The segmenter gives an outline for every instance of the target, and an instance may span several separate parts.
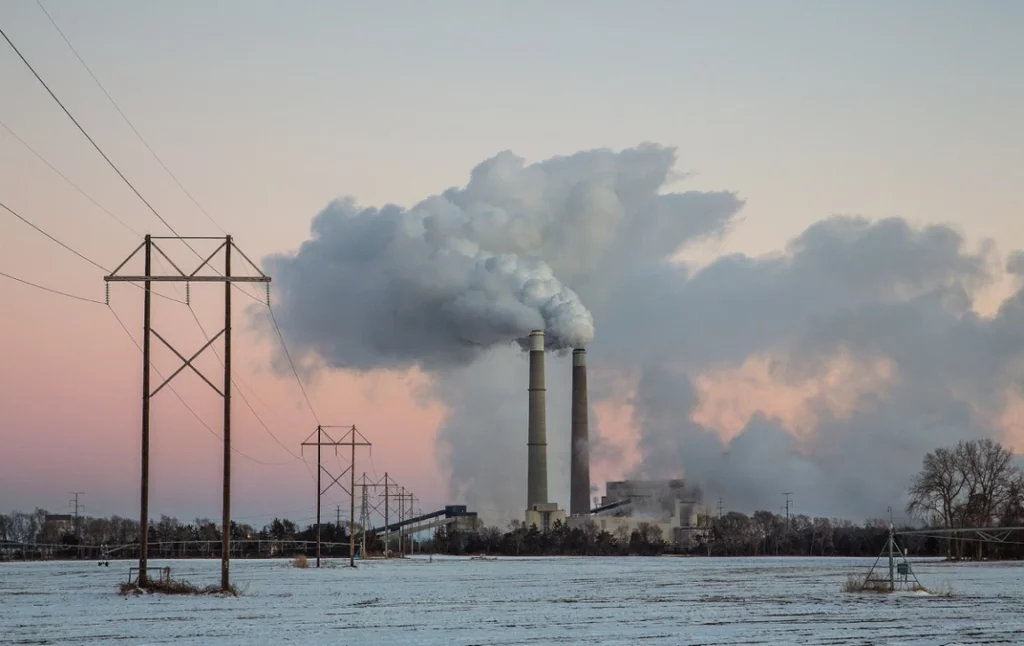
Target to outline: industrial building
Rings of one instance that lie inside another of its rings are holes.
[[[605,495],[597,509],[591,509],[590,494],[589,435],[586,349],[576,347],[572,353],[570,501],[569,514],[548,498],[545,361],[545,336],[542,330],[533,330],[529,336],[528,425],[527,434],[528,466],[528,485],[525,524],[546,532],[557,522],[565,522],[574,527],[593,521],[599,529],[615,534],[630,534],[642,524],[660,528],[662,539],[675,546],[685,547],[692,544],[701,530],[698,522],[701,514],[699,508],[700,492],[680,479],[666,480],[631,480],[607,482]]]
[[[702,512],[700,506],[700,491],[680,479],[666,480],[629,480],[608,482],[600,506],[593,510],[591,517],[599,529],[613,533],[630,533],[643,523],[660,528],[664,540],[670,544],[683,547],[692,545],[702,528],[699,522]]]

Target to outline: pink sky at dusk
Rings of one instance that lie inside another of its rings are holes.
[[[0,382],[4,396],[4,492],[30,504],[40,491],[53,508],[63,508],[64,488],[87,492],[83,500],[91,512],[131,514],[136,503],[138,482],[141,355],[103,306],[85,304],[71,317],[61,299],[43,297],[31,317],[16,316],[5,320],[8,331],[15,330],[22,343],[3,345],[0,360],[6,366],[23,366],[22,371],[4,370]],[[235,510],[238,516],[270,515],[292,509],[314,510],[313,468],[294,459],[268,434],[240,397],[244,395],[273,433],[296,455],[300,454],[299,442],[317,427],[295,382],[273,376],[268,370],[269,352],[264,340],[244,331],[236,333],[234,355],[240,381],[234,399],[234,446],[248,456],[276,466],[265,466],[234,453]],[[360,379],[342,374],[324,374],[307,387],[323,424],[355,424],[373,443],[372,452],[359,449],[356,472],[380,476],[387,470],[398,483],[420,493],[424,507],[443,503],[444,484],[434,462],[434,435],[443,411],[414,397],[419,376],[381,373]],[[221,441],[199,423],[166,388],[153,398],[151,503],[158,513],[217,516],[221,478]],[[221,432],[221,404],[218,396],[187,369],[170,382],[218,436]],[[179,350],[187,356],[203,344],[198,328],[180,311],[185,307],[154,305],[154,328],[170,340],[180,336]],[[112,304],[136,337],[141,339],[141,292],[122,285],[113,289]],[[154,338],[154,368],[166,375],[178,366],[177,360]],[[223,370],[212,355],[195,362],[219,386]],[[336,474],[340,471],[338,458],[325,449],[325,466]],[[345,495],[337,490],[329,496],[331,510]],[[315,449],[305,448],[305,460],[315,466]],[[206,316],[205,327],[212,334],[221,328]],[[103,344],[81,343],[90,337],[110,339]],[[246,317],[237,311],[234,324],[241,329]],[[153,388],[163,381],[153,374]],[[348,455],[342,450],[342,461],[347,467]]]
[[[407,204],[466,182],[473,165],[507,148],[531,160],[602,146],[621,148],[650,140],[678,146],[689,189],[735,189],[746,201],[741,221],[703,255],[774,253],[809,224],[834,213],[905,217],[915,223],[949,222],[973,241],[994,237],[1001,251],[1024,247],[1018,183],[1024,160],[1020,71],[1019,17],[981,9],[969,21],[951,9],[925,17],[903,6],[877,13],[852,5],[827,11],[654,5],[599,9],[572,3],[546,9],[406,6],[401,10],[311,1],[294,10],[272,3],[150,3],[47,1],[46,5],[79,52],[176,176],[253,261],[295,248],[308,237],[310,219],[334,197],[353,194],[366,205]],[[88,514],[137,516],[141,356],[105,305],[72,301],[0,277],[0,508],[66,510],[70,491],[80,491]],[[294,378],[273,368],[277,340],[249,328],[248,299],[236,295],[234,361],[240,389],[278,440],[270,436],[237,395],[233,406],[235,447],[257,461],[234,455],[234,517],[261,525],[277,514],[308,522],[314,514],[313,451],[298,462],[299,444],[317,425]],[[425,395],[427,377],[421,372],[354,375],[319,371],[305,380],[312,404],[323,424],[356,424],[374,446],[357,454],[357,472],[390,476],[417,494],[424,510],[453,502],[436,440],[445,409]],[[182,234],[217,234],[121,119],[32,1],[0,4],[0,25],[144,195]],[[154,515],[220,517],[221,403],[205,384],[186,370],[172,382],[212,432],[208,431],[166,390],[153,399],[151,505]],[[803,438],[813,434],[815,407],[824,397],[842,412],[848,392],[883,394],[900,375],[840,359],[825,383],[775,383],[762,356],[737,369],[708,373],[699,380],[703,402],[695,418],[729,440],[758,412],[782,420],[787,431]],[[95,153],[4,42],[0,42],[0,120],[130,228],[159,235],[167,232]],[[141,241],[55,174],[0,125],[0,201],[110,269]],[[104,300],[103,273],[0,211],[0,271],[87,298]],[[595,485],[626,476],[641,459],[628,388],[594,404],[602,446],[592,470]],[[205,341],[185,306],[154,299],[154,326],[188,356]],[[137,340],[141,334],[142,292],[120,284],[112,289],[111,305]],[[220,287],[198,286],[191,291],[195,310],[210,334],[221,328]],[[1020,397],[1011,397],[1000,423],[1013,447],[1024,443]],[[817,52],[834,43],[871,41],[871,52],[839,47],[828,65]],[[153,339],[155,367],[167,375],[178,362]],[[976,306],[989,314],[1008,291],[1004,281]],[[196,363],[218,384],[220,364],[209,354]],[[526,408],[526,385],[508,396]],[[335,490],[324,507],[348,502]],[[551,460],[549,478],[568,467]],[[585,29],[577,18],[583,10],[593,12]],[[708,260],[691,249],[692,262]]]

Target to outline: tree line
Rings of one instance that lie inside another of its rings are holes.
[[[101,556],[108,548],[139,545],[139,521],[114,515],[108,518],[84,516],[70,522],[47,520],[48,511],[38,508],[30,513],[16,511],[7,515],[0,514],[0,558],[64,558]],[[222,536],[221,524],[203,517],[184,523],[173,517],[164,515],[149,524],[148,537],[151,558],[201,557],[219,555]],[[233,549],[233,557],[281,556],[284,549],[289,557],[300,552],[310,552],[312,546],[300,544],[316,542],[316,524],[307,525],[300,529],[292,520],[276,518],[258,530],[252,525],[232,521],[229,530],[233,542],[237,543]],[[321,542],[334,545],[321,550],[325,555],[348,555],[348,524],[321,523]],[[384,546],[376,536],[367,534],[367,551],[381,550]],[[357,525],[356,541],[362,543],[361,528]],[[135,555],[138,548],[121,551],[126,555]]]
[[[715,517],[706,514],[677,544],[655,524],[639,522],[631,530],[623,527],[614,532],[602,531],[592,519],[575,528],[558,522],[547,534],[516,520],[505,529],[488,526],[473,532],[439,528],[430,539],[418,545],[416,550],[441,553],[537,556],[546,555],[650,555],[668,552],[713,556],[877,556],[889,532],[889,522],[878,518],[859,525],[845,520],[797,515],[787,517],[762,509],[749,515],[734,511]],[[987,439],[966,441],[928,453],[910,483],[907,510],[923,527],[945,530],[957,528],[1011,528],[1024,526],[1024,477],[1011,452],[997,442]],[[139,522],[118,516],[107,518],[81,517],[76,526],[46,521],[47,511],[38,509],[30,513],[17,512],[0,516],[0,546],[5,545],[8,557],[16,545],[46,544],[64,548],[46,555],[56,557],[83,553],[80,548],[137,544]],[[201,518],[187,524],[166,515],[148,526],[152,557],[207,556],[218,549],[222,531],[218,522]],[[998,544],[982,542],[976,536],[941,533],[903,538],[900,543],[913,556],[945,556],[949,558],[1024,558],[1024,532],[1008,531],[1009,540]],[[262,528],[231,522],[231,538],[239,543],[237,557],[281,554],[260,545],[277,543],[294,553],[303,550],[294,543],[315,541],[315,525],[300,528],[290,520],[276,518]],[[326,543],[348,543],[347,526],[327,522],[321,526],[321,540]],[[375,535],[367,535],[367,553],[380,553],[383,547]],[[202,547],[185,547],[185,543],[206,543],[205,553]],[[904,525],[899,530],[921,529]]]
[[[552,556],[559,555],[577,556],[652,555],[667,553],[707,556],[824,556],[873,557],[878,555],[888,536],[888,520],[872,520],[860,525],[844,520],[795,515],[788,518],[763,509],[750,515],[733,511],[718,517],[703,517],[680,544],[673,544],[663,536],[660,526],[640,521],[633,530],[623,527],[614,532],[600,530],[595,522],[589,521],[573,528],[557,521],[547,534],[514,520],[506,531],[496,527],[488,527],[473,533],[438,529],[431,541],[424,543],[423,550],[454,555]],[[943,552],[939,539],[923,537],[902,542],[913,556],[937,556]]]
[[[622,528],[614,533],[599,530],[593,520],[573,529],[558,522],[548,534],[514,521],[506,531],[493,527],[469,535],[440,529],[426,548],[446,554],[543,555],[621,555],[671,552],[712,556],[822,556],[877,557],[889,533],[889,520],[874,519],[858,525],[850,521],[798,514],[788,518],[763,509],[749,515],[734,511],[717,517],[703,516],[680,544],[671,544],[656,525],[639,522],[634,530]],[[898,532],[932,529],[1024,527],[1024,475],[1008,449],[990,439],[960,441],[954,447],[937,449],[924,457],[921,471],[910,480],[907,510],[917,525],[906,523],[894,529]],[[1024,531],[1009,530],[1003,543],[987,542],[969,534],[937,533],[899,536],[899,543],[911,556],[944,556],[955,559],[1024,559]]]

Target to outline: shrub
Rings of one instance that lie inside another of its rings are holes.
[[[849,593],[854,593],[863,591],[864,587],[864,582],[861,576],[850,574],[843,585],[843,591]]]
[[[162,580],[149,580],[147,587],[140,587],[137,582],[124,582],[119,585],[120,594],[125,595],[131,594],[154,593],[173,595],[212,595],[224,593],[234,596],[240,596],[239,590],[232,584],[227,591],[222,590],[220,586],[212,585],[204,588],[200,588],[184,580],[177,581],[169,579]]]

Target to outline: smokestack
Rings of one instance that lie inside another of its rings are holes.
[[[587,515],[590,510],[590,479],[588,405],[586,359],[586,349],[577,347],[573,352],[572,378],[571,425],[571,486],[570,515]]]
[[[546,401],[544,365],[544,331],[535,330],[530,333],[530,371],[528,392],[529,396],[528,439],[528,510],[537,504],[548,503],[546,440]]]

